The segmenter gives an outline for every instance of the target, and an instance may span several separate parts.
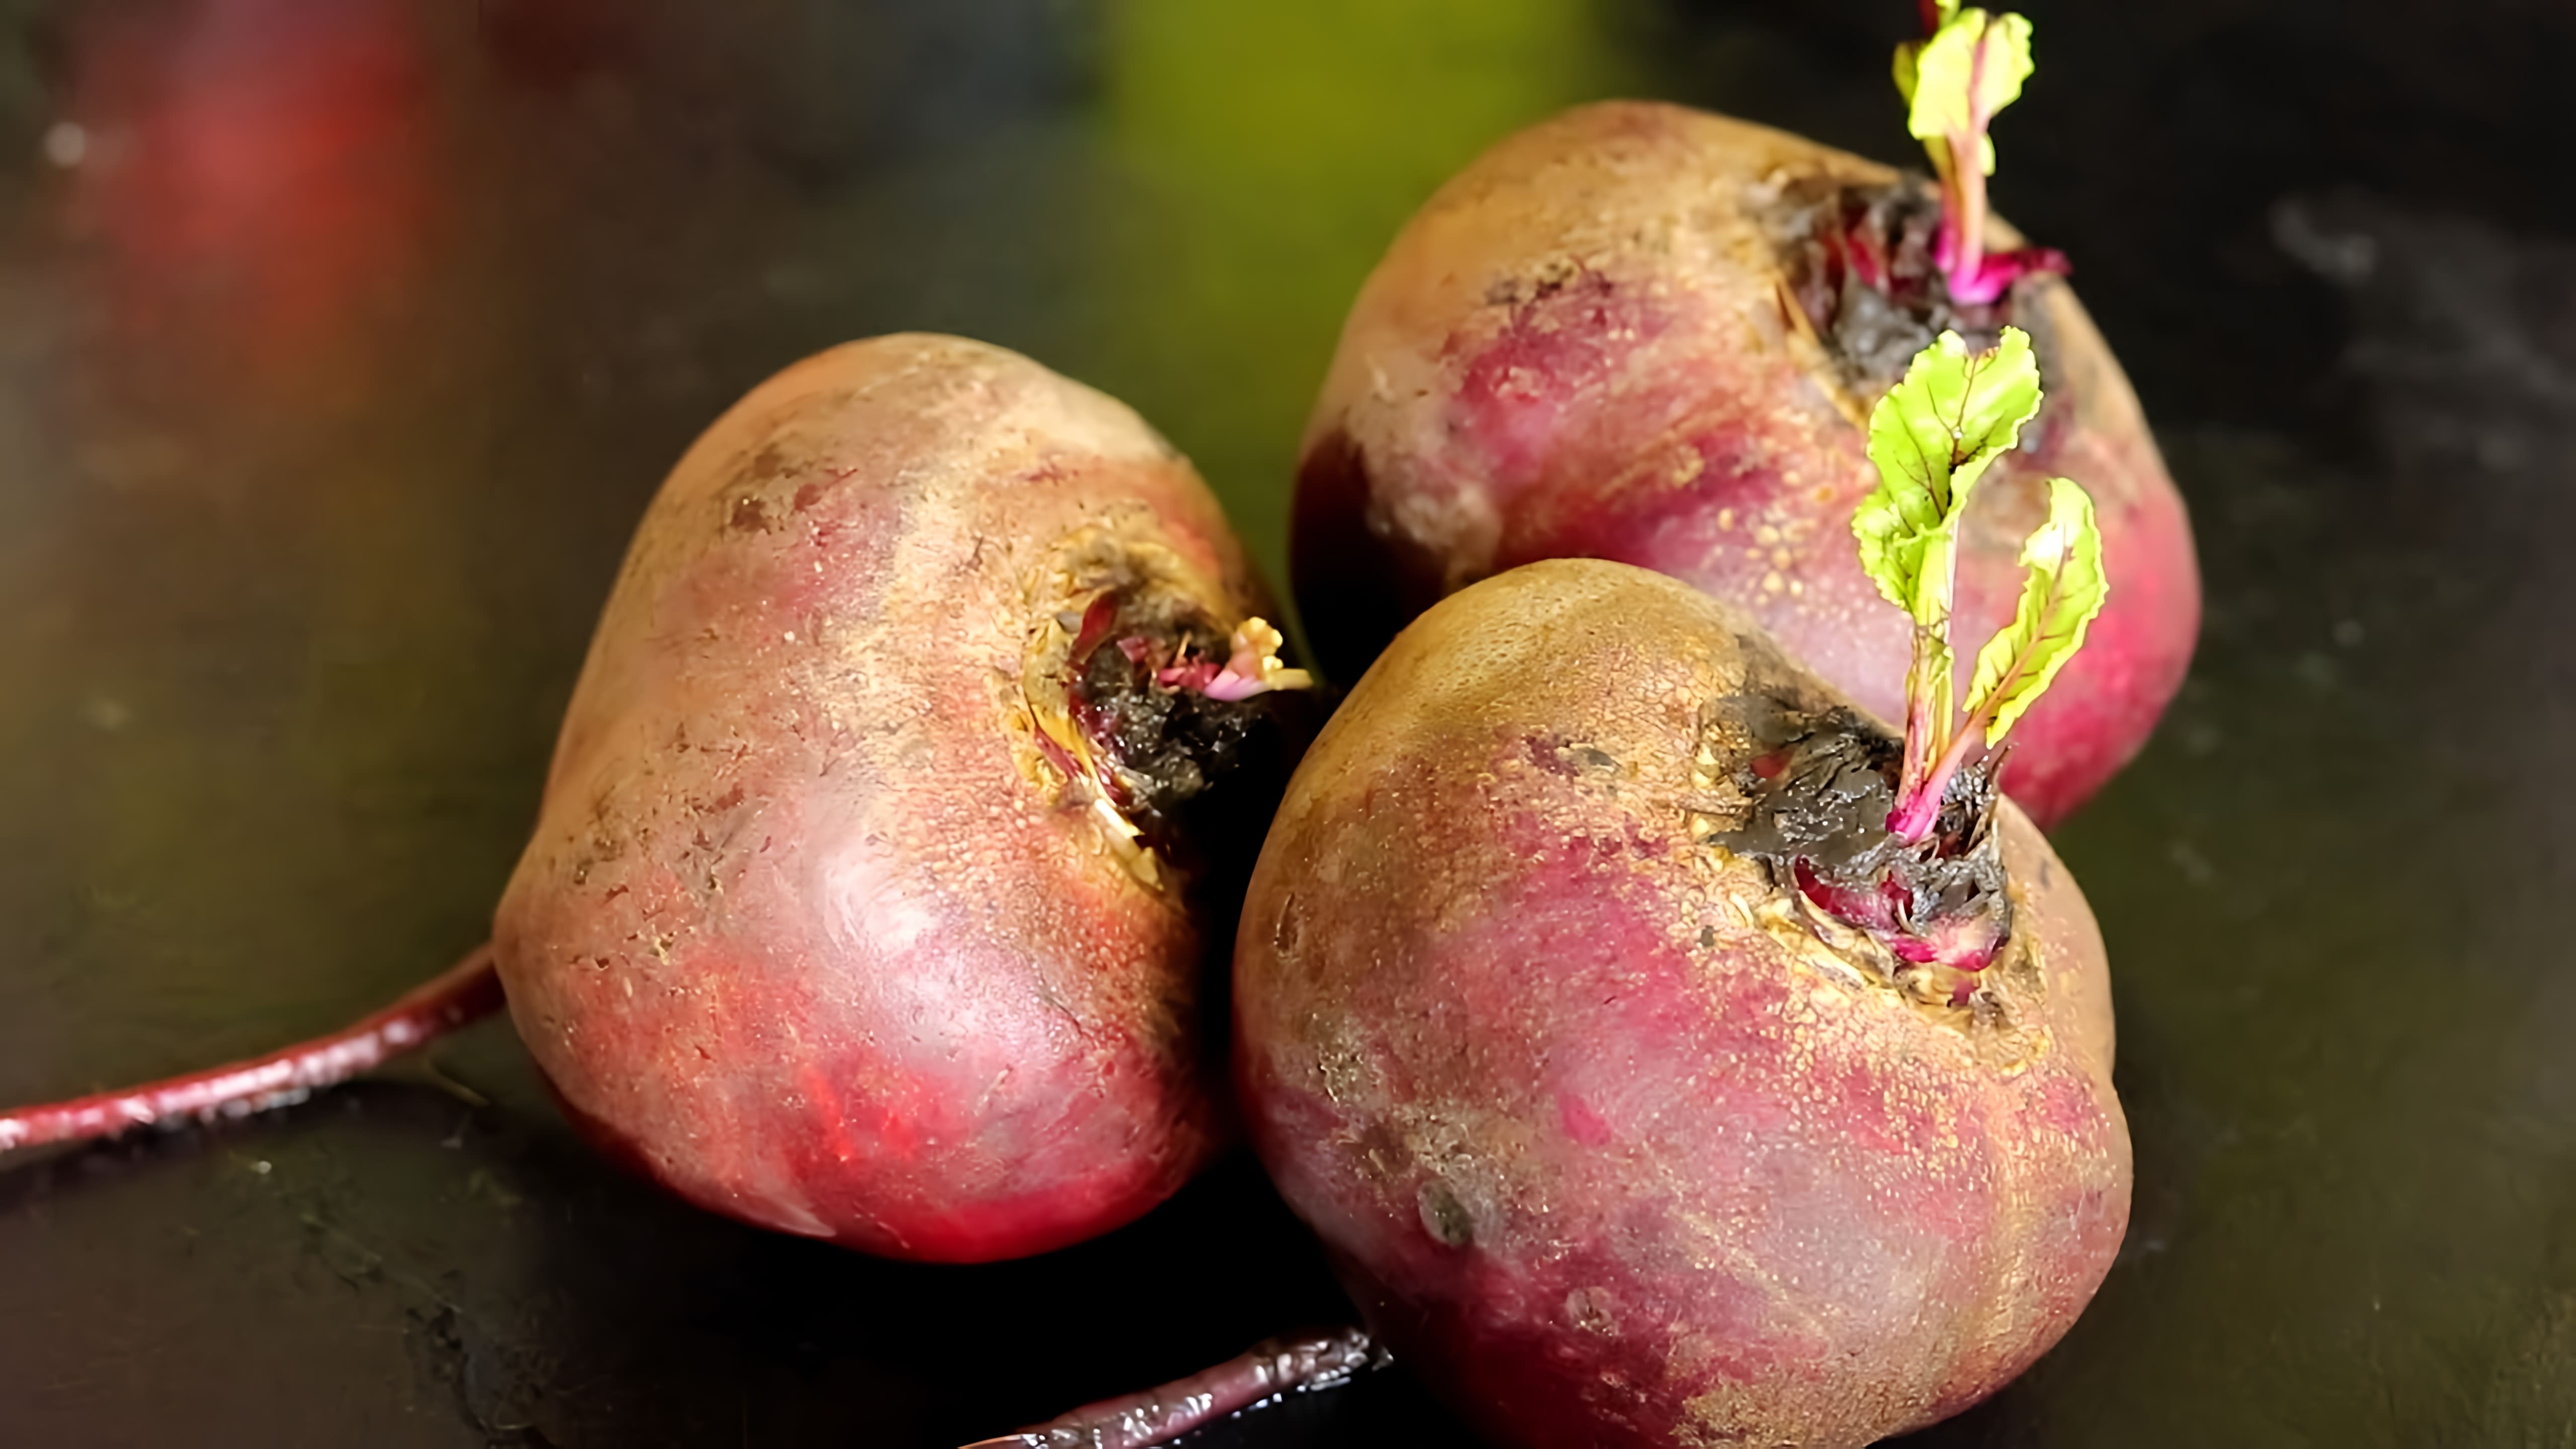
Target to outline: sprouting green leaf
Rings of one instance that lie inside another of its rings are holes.
[[[1896,84],[1904,100],[1911,106],[1916,92],[1919,57],[1927,41],[1918,39],[1901,43],[1895,53],[1894,75]],[[1935,34],[1954,19],[1959,9],[1959,0],[1933,0],[1930,16],[1930,31]]]
[[[1887,598],[1928,629],[1946,624],[1951,593],[1949,564],[1955,525],[1982,471],[2017,442],[2020,429],[2038,410],[2041,395],[2037,367],[2026,332],[2006,326],[1996,348],[1972,355],[1957,332],[1946,332],[1913,360],[1905,377],[1881,399],[1871,417],[1867,449],[1881,482],[1856,510],[1852,524],[1863,567]]]
[[[1983,9],[1953,9],[1930,40],[1900,48],[1896,64],[1896,81],[1909,106],[1909,132],[1921,140],[1946,146],[1952,137],[1978,137],[1982,173],[1991,175],[1995,168],[1994,149],[1985,129],[1995,114],[2018,98],[2024,81],[2033,73],[2030,22],[2018,13],[1990,17]]]
[[[1910,108],[1916,92],[1920,57],[1929,37],[1900,43],[1894,56],[1894,79],[1902,96]],[[1959,0],[1933,0],[1929,30],[1935,34],[1954,19],[1959,9]]]
[[[2062,477],[2048,480],[2049,510],[2046,521],[2028,537],[2020,558],[2028,574],[2014,620],[1979,651],[1966,706],[1971,720],[1985,718],[1988,746],[1998,745],[2012,726],[2041,695],[2082,644],[2088,628],[2108,597],[2108,582],[2101,563],[2101,542],[2091,500],[2081,487]]]

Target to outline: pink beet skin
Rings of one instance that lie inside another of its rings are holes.
[[[1041,1252],[1121,1225],[1165,1197],[1208,1158],[1220,1134],[1199,1042],[1198,979],[1208,940],[1228,933],[1231,912],[1190,894],[1167,858],[1155,884],[1033,734],[1034,705],[1090,599],[1107,587],[1201,611],[1222,632],[1262,605],[1215,502],[1185,462],[1123,406],[996,347],[917,335],[850,344],[802,362],[756,389],[699,439],[651,505],[600,627],[565,722],[534,837],[498,910],[495,946],[517,1027],[567,1107],[596,1139],[697,1203],[751,1222],[902,1258],[965,1261]],[[1269,800],[1243,807],[1257,833]]]
[[[1349,680],[1410,616],[1473,580],[1536,558],[1599,557],[1655,568],[1746,607],[1790,651],[1880,718],[1901,719],[1908,627],[1859,570],[1847,521],[1876,478],[1864,452],[1867,409],[1901,370],[1902,353],[1846,367],[1798,301],[1795,198],[1890,186],[1889,169],[1773,131],[1664,104],[1612,103],[1580,108],[1504,141],[1443,188],[1401,233],[1358,297],[1308,430],[1298,483],[1292,549],[1298,600],[1323,664]],[[2037,821],[2053,823],[2095,791],[2140,748],[2182,679],[2198,631],[2199,587],[2188,519],[2124,376],[2067,285],[2039,275],[1983,319],[2033,332],[2050,398],[2016,454],[1988,474],[1964,532],[1957,636],[1969,652],[2011,614],[2022,538],[2044,517],[2044,479],[2070,475],[2096,498],[2112,592],[2085,651],[2019,726],[2007,788]]]
[[[1838,698],[1724,603],[1623,565],[1567,561],[1507,572],[1440,603],[1393,642],[1319,739],[1290,788],[1251,884],[1236,951],[1238,1089],[1258,1150],[1290,1204],[1320,1233],[1375,1329],[1496,1444],[1534,1446],[1860,1445],[1953,1414],[2004,1384],[2063,1334],[2105,1274],[2126,1225],[2131,1156],[2114,1091],[2107,972],[2097,931],[2074,881],[2009,801],[1997,822],[2015,922],[2004,951],[1957,1010],[1855,934],[1818,926],[1760,862],[1717,843],[1746,817],[1745,774],[1765,718],[1827,710]]]

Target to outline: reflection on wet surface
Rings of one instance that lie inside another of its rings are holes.
[[[1485,141],[1576,98],[1636,91],[1724,106],[1902,159],[1884,84],[1885,6],[1493,4],[882,3],[626,6],[603,0],[158,0],[1,7],[0,330],[0,1058],[0,1100],[62,1095],[252,1051],[374,1007],[478,940],[532,811],[555,721],[633,517],[687,439],[753,380],[826,343],[901,327],[961,331],[1015,347],[1129,399],[1197,457],[1276,576],[1295,438],[1349,294],[1406,210]],[[2119,980],[2123,1085],[2142,1153],[2137,1216],[2121,1266],[2067,1344],[1997,1402],[1925,1437],[1943,1443],[2520,1442],[2576,1412],[2576,1073],[2556,1027],[2576,1008],[2557,915],[2570,875],[2556,764],[2576,697],[2563,599],[2576,419],[2574,219],[2477,180],[2566,139],[2515,101],[2498,56],[2576,58],[2576,31],[2493,4],[2401,72],[2354,12],[2229,22],[2212,3],[2040,16],[2052,64],[2017,112],[2002,207],[2077,258],[2079,284],[2134,370],[2201,526],[2211,613],[2196,677],[2145,759],[2061,837],[2103,920]],[[0,1167],[0,1385],[13,1441],[74,1444],[954,1444],[1195,1369],[1339,1308],[1312,1251],[1242,1162],[1114,1239],[1039,1262],[965,1271],[888,1265],[719,1223],[615,1175],[573,1140],[497,1022],[410,1068],[265,1121]],[[1208,1444],[1448,1443],[1437,1416],[1392,1376],[1206,1436]],[[2366,62],[2384,148],[2328,124],[2340,95],[2298,79],[2300,109],[2238,75],[2245,56]],[[2456,75],[2502,77],[2470,108]]]

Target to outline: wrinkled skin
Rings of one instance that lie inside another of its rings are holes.
[[[1291,547],[1298,600],[1321,663],[1347,682],[1414,613],[1473,580],[1536,558],[1600,556],[1661,570],[1747,608],[1793,654],[1881,718],[1902,718],[1908,627],[1860,571],[1847,524],[1876,477],[1864,451],[1867,411],[1893,377],[1855,382],[1829,358],[1789,291],[1777,226],[1779,197],[1822,185],[1887,186],[1894,171],[1778,132],[1668,105],[1613,102],[1576,109],[1504,141],[1445,186],[1407,226],[1361,291],[1306,433]],[[2022,540],[2045,516],[2044,479],[2070,475],[2096,499],[2112,593],[2085,649],[2020,725],[2006,788],[2039,822],[2052,824],[2096,790],[2139,750],[2182,679],[2198,631],[2199,585],[2188,520],[2124,375],[2064,281],[2026,279],[2003,316],[2035,334],[2049,401],[2018,452],[1988,474],[1963,528],[1956,638],[1970,652],[2011,614]],[[2019,240],[1998,223],[1996,246]]]
[[[1122,405],[1003,350],[955,339],[905,335],[846,345],[791,367],[736,404],[682,459],[643,520],[569,707],[534,836],[497,913],[496,948],[516,1025],[563,1102],[594,1138],[698,1204],[754,1223],[892,1256],[962,1262],[1038,1253],[1130,1221],[1189,1178],[1220,1138],[1198,1031],[1198,978],[1208,946],[1231,938],[1231,911],[1193,910],[1171,874],[1150,885],[1115,847],[1085,797],[1034,749],[1023,677],[1030,641],[1082,611],[1061,570],[1065,539],[1111,537],[1110,554],[1148,553],[1225,628],[1264,605],[1214,500],[1184,460]],[[1269,800],[1245,807],[1257,832]]]
[[[1757,861],[1713,846],[1708,832],[1737,825],[1752,722],[1774,706],[1815,712],[1838,699],[1727,605],[1627,565],[1559,560],[1506,573],[1441,602],[1396,639],[1322,734],[1289,788],[1246,899],[1236,956],[1238,1094],[1262,1159],[1292,1206],[1322,1237],[1373,1327],[1494,1443],[1533,1446],[1859,1445],[1958,1412],[2016,1375],[2067,1330],[2106,1272],[2125,1228],[2132,1161],[2115,1093],[2106,961],[2083,896],[2029,820],[2005,802],[1998,822],[2016,929],[1962,1010],[1907,992],[1865,942],[1830,945]]]

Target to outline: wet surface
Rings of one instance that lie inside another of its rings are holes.
[[[1484,142],[1573,100],[1625,92],[1705,103],[1904,160],[1884,54],[1914,7],[1894,3],[1068,4],[1045,0],[629,6],[601,0],[142,0],[116,5],[0,1],[0,860],[0,1100],[62,1096],[258,1050],[375,1008],[478,941],[531,815],[554,725],[628,529],[686,440],[754,380],[825,343],[905,327],[985,336],[1126,397],[1196,457],[1277,578],[1296,435],[1352,289],[1407,210]],[[2069,1341],[1995,1402],[1922,1437],[1937,1445],[2564,1444],[2576,1411],[2576,969],[2564,944],[2571,869],[2560,756],[2576,733],[2576,650],[2565,627],[2576,509],[2576,193],[2561,186],[2576,19],[2506,0],[2452,6],[2437,29],[2394,3],[2188,1],[2149,8],[2036,3],[2042,72],[1999,131],[1998,205],[2077,264],[2076,282],[2135,376],[2200,525],[2210,616],[2193,680],[2145,758],[2058,836],[2110,939],[2140,1188],[2124,1257]],[[500,1022],[381,1079],[261,1121],[0,1165],[0,1440],[78,1445],[954,1445],[1203,1367],[1339,1307],[1304,1238],[1240,1161],[1127,1233],[1037,1262],[970,1270],[893,1266],[715,1221],[613,1173],[571,1137]],[[1386,1375],[1203,1435],[1207,1446],[1457,1442],[1399,1376]]]

